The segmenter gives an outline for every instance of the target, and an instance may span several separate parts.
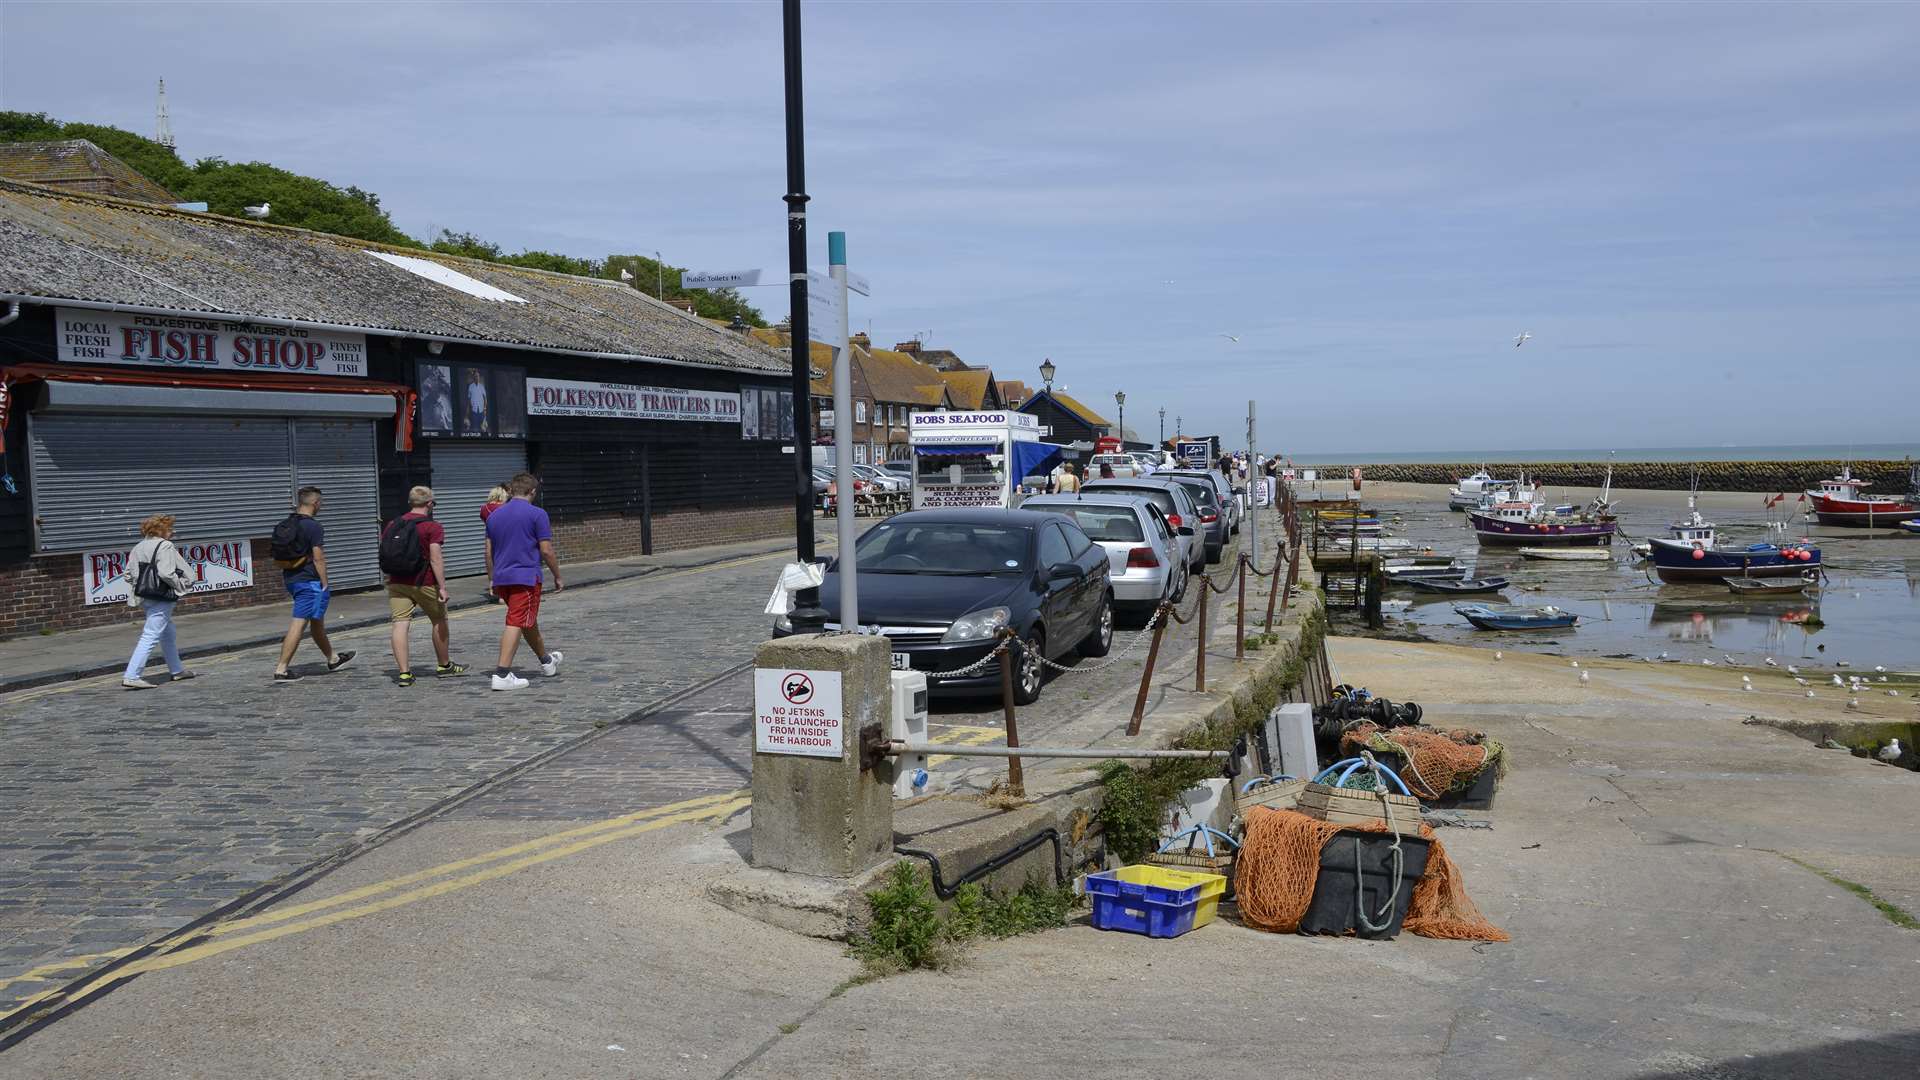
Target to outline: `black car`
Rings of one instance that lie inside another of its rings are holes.
[[[934,673],[965,669],[989,655],[1005,626],[1017,632],[1014,700],[1025,705],[1037,700],[1047,673],[1039,658],[1055,659],[1074,651],[1091,658],[1107,654],[1113,639],[1113,601],[1107,553],[1070,520],[1057,514],[999,509],[916,510],[894,516],[870,528],[855,545],[861,629],[889,637],[895,667]],[[997,661],[967,675],[929,679],[930,687],[997,692],[1002,682]],[[839,629],[838,561],[829,566],[819,593],[831,630]],[[784,620],[775,629],[776,636],[792,632]]]

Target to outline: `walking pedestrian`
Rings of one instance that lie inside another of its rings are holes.
[[[156,643],[160,648],[172,681],[183,681],[195,677],[193,672],[185,668],[178,653],[173,613],[180,597],[191,587],[193,574],[172,540],[175,517],[157,513],[140,522],[141,540],[129,554],[124,576],[130,590],[128,606],[145,610],[145,624],[123,674],[122,686],[131,690],[151,689],[156,685],[142,678],[143,670]]]
[[[552,571],[554,592],[564,588],[552,543],[548,513],[532,504],[538,481],[528,473],[519,473],[506,484],[511,499],[487,517],[487,531],[494,558],[493,589],[506,603],[505,627],[502,634],[497,665],[490,684],[494,691],[524,690],[530,683],[513,672],[512,662],[524,635],[544,676],[554,677],[564,656],[559,650],[549,651],[537,622],[543,588],[542,564]]]
[[[497,485],[491,489],[485,502],[479,510],[479,517],[483,524],[483,533],[485,523],[493,512],[506,503],[510,497],[505,486]],[[493,551],[491,538],[483,539],[487,585],[483,589],[484,598],[490,603],[498,603],[502,602],[492,589],[491,585],[493,570]]]
[[[336,653],[325,630],[324,619],[330,600],[324,545],[324,529],[317,520],[324,492],[316,486],[301,486],[296,495],[296,506],[291,514],[273,529],[269,550],[276,564],[283,570],[285,587],[292,601],[292,616],[273,675],[275,684],[292,683],[303,677],[289,667],[303,635],[309,633],[325,659],[328,672],[336,671],[350,663],[357,653],[349,650]]]
[[[430,487],[416,486],[409,491],[409,511],[383,527],[380,549],[380,566],[388,575],[386,588],[392,621],[391,644],[398,668],[397,684],[402,688],[414,686],[415,679],[410,669],[409,636],[410,620],[416,611],[424,613],[430,621],[432,642],[437,662],[434,674],[441,679],[467,674],[468,666],[453,662],[450,655],[450,629],[447,614],[448,593],[443,557],[444,527],[432,519],[436,496]]]
[[[1080,491],[1080,482],[1071,463],[1067,463],[1060,467],[1056,488],[1059,493],[1073,493]]]

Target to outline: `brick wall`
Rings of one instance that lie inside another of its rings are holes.
[[[654,515],[652,527],[654,553],[660,553],[707,545],[741,541],[791,534],[793,510],[790,506],[765,506],[718,512],[684,511]],[[637,515],[610,514],[553,523],[556,551],[563,564],[641,555],[641,518]]]
[[[0,568],[0,636],[0,640],[43,632],[99,626],[120,622],[137,622],[142,615],[122,602],[88,607],[84,604],[81,555],[75,554],[41,556]],[[253,540],[254,587],[193,595],[182,601],[181,614],[286,601],[281,572],[273,564],[266,539]]]

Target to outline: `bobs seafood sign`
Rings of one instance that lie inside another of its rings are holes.
[[[739,393],[697,391],[671,388],[527,378],[528,415],[611,418],[620,419],[717,422],[738,424],[742,419]]]
[[[196,317],[117,313],[58,307],[57,357],[62,362],[136,365],[172,369],[259,371],[308,375],[365,377],[367,350],[364,335]]]
[[[254,583],[250,540],[238,539],[200,543],[175,543],[192,575],[188,595],[251,587]],[[83,590],[87,607],[125,602],[131,597],[131,587],[125,578],[128,550],[88,551],[82,555]]]

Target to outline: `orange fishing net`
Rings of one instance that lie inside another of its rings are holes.
[[[1295,933],[1310,905],[1316,886],[1322,847],[1338,832],[1348,830],[1385,832],[1385,824],[1357,825],[1323,822],[1295,811],[1256,807],[1250,813],[1237,863],[1235,884],[1240,914],[1248,924],[1269,932]],[[1424,873],[1414,886],[1403,928],[1421,936],[1458,940],[1508,941],[1511,937],[1488,921],[1468,897],[1460,873],[1429,825],[1420,825],[1420,837],[1432,841]]]
[[[1405,726],[1383,729],[1371,722],[1361,722],[1344,731],[1340,744],[1343,756],[1357,755],[1362,749],[1395,754],[1408,764],[1398,773],[1416,797],[1431,801],[1452,791],[1465,790],[1487,766],[1505,771],[1504,747],[1480,734],[1461,729],[1445,731]]]

